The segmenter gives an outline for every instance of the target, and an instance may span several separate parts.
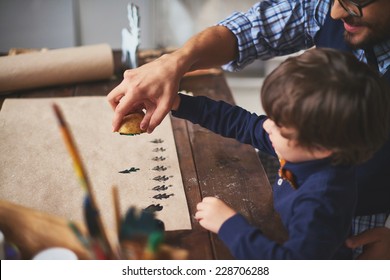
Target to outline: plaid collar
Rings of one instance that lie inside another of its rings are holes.
[[[385,71],[390,71],[390,37],[388,40],[384,41],[377,45],[373,46],[373,51],[376,57],[378,65],[378,69],[382,76],[383,75],[387,72]],[[353,51],[355,55],[360,61],[364,61],[367,62],[367,58],[365,57],[365,53],[363,49],[358,49]]]

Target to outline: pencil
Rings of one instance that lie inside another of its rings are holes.
[[[80,156],[70,131],[65,121],[65,119],[58,105],[54,103],[53,108],[59,124],[61,133],[69,153],[73,161],[74,170],[81,186],[88,194],[91,206],[97,213],[99,213],[96,201],[91,184],[81,160]],[[118,257],[111,245],[109,241],[107,233],[100,215],[96,215],[96,220],[103,239],[104,244],[107,248],[109,254],[114,258]]]

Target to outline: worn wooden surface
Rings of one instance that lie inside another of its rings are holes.
[[[218,196],[242,214],[252,223],[260,227],[269,238],[282,242],[286,236],[272,207],[272,198],[271,189],[266,174],[254,149],[250,146],[241,144],[234,140],[224,138],[189,122],[172,117],[172,121],[177,151],[193,229],[189,230],[167,232],[166,240],[173,245],[188,249],[190,259],[231,259],[232,257],[228,250],[216,235],[204,230],[194,218],[197,203],[205,196]],[[120,52],[114,52],[115,63],[116,67],[115,78],[107,81],[101,81],[15,92],[0,96],[0,108],[5,98],[29,98],[79,96],[105,96],[121,81],[124,68],[120,65]],[[182,79],[180,89],[190,91],[195,95],[206,95],[214,99],[235,103],[222,72],[214,71],[209,74],[202,72],[198,75],[192,75]]]

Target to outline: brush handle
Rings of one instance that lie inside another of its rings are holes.
[[[119,239],[119,235],[121,226],[121,214],[119,198],[119,193],[117,185],[112,187],[112,192],[114,208],[115,217],[117,234],[117,235]]]
[[[59,127],[67,149],[72,159],[73,163],[74,170],[79,181],[83,189],[88,193],[91,198],[92,205],[95,205],[95,200],[93,194],[91,185],[86,171],[84,167],[79,153],[72,136],[70,131],[66,123],[62,113],[58,105],[53,103],[53,108],[58,121]]]

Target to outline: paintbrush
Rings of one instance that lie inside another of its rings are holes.
[[[120,207],[119,196],[118,187],[116,186],[112,186],[112,194],[113,198],[114,210],[116,226],[117,234],[119,240],[119,236],[121,225],[121,211]]]
[[[109,258],[118,258],[118,256],[113,249],[109,241],[108,236],[101,217],[99,213],[95,197],[94,198],[93,190],[85,169],[83,165],[78,151],[69,129],[66,123],[62,113],[58,105],[53,103],[53,108],[58,121],[63,138],[69,153],[72,158],[74,170],[81,186],[86,191],[87,195],[87,204],[84,205],[89,208],[85,209],[84,208],[87,221],[90,224],[94,223],[96,227],[88,228],[94,232],[90,232],[91,236],[98,236],[101,245],[104,246],[103,251],[105,251]],[[91,213],[95,213],[92,217]],[[91,221],[92,218],[95,221]]]
[[[122,222],[120,205],[119,196],[118,186],[112,186],[112,193],[113,199],[114,211],[116,226],[116,235],[118,244],[117,249],[118,255],[122,260],[122,253],[119,239],[120,237],[121,224]]]
[[[102,232],[100,228],[100,224],[99,219],[100,215],[98,211],[94,208],[91,202],[90,196],[86,195],[84,201],[83,209],[84,211],[84,218],[86,222],[88,231],[91,238],[90,245],[91,243],[91,248],[94,254],[96,259],[102,260],[110,258],[109,253],[109,244],[106,243],[102,235]]]

